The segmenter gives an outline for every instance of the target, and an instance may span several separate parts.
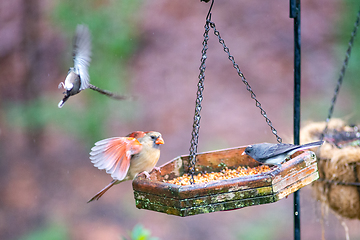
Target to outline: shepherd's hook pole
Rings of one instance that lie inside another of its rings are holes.
[[[301,30],[300,32],[301,21],[300,0],[290,0],[290,18],[294,18],[294,120],[293,124],[294,130],[294,144],[299,146],[300,142],[300,101],[301,69]],[[294,240],[301,240],[300,233],[300,191],[298,190],[293,194],[294,198]]]

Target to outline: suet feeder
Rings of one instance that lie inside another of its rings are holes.
[[[332,119],[328,124],[328,130],[323,137],[326,141],[316,153],[317,155],[320,179],[312,185],[316,197],[323,205],[331,208],[336,213],[343,217],[353,219],[360,219],[360,133],[357,126],[347,126],[344,121],[337,119]],[[320,139],[327,122],[313,122],[304,127],[301,131],[302,143],[309,142]]]

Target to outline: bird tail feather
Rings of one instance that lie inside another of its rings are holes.
[[[121,181],[115,180],[112,181],[112,182],[105,187],[100,191],[86,203],[89,203],[95,200],[99,200],[99,198],[103,196],[112,186],[120,182]]]
[[[313,142],[301,145],[301,149],[305,149],[310,148],[321,146],[324,142],[325,141],[321,140],[319,141]]]
[[[91,84],[89,84],[89,88],[102,94],[115,99],[120,100],[124,100],[129,99],[129,97],[121,95],[115,94],[109,91],[101,89]]]

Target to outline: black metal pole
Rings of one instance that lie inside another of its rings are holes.
[[[294,144],[298,145],[300,142],[300,97],[301,93],[300,89],[301,77],[301,37],[300,24],[301,20],[300,15],[300,0],[290,0],[290,18],[294,18],[294,120],[293,124],[294,130]],[[301,240],[300,229],[300,192],[299,190],[294,193],[294,240]]]

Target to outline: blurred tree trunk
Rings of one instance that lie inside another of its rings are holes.
[[[28,146],[31,151],[34,150],[36,154],[41,147],[44,131],[44,127],[40,121],[42,112],[42,101],[35,101],[47,91],[45,90],[54,89],[56,78],[59,74],[59,69],[58,58],[60,50],[59,38],[46,18],[46,5],[48,2],[44,0],[2,0],[0,3],[0,37],[0,110],[8,103],[17,103],[17,106],[23,106],[25,110],[22,114],[25,125],[24,134],[28,142]],[[0,119],[4,121],[9,119]],[[31,109],[35,108],[36,112]]]
[[[22,42],[21,47],[24,55],[25,73],[22,80],[22,91],[24,94],[24,99],[26,105],[32,100],[38,97],[43,89],[44,91],[39,73],[41,73],[40,56],[40,18],[41,0],[22,0],[24,5],[23,9],[22,30]],[[34,126],[30,123],[26,129],[26,135],[30,149],[35,151],[35,153],[39,153],[40,148],[41,148],[44,130],[44,126],[38,125]],[[28,119],[30,120],[37,121],[34,119]],[[41,114],[41,111],[36,113]],[[30,116],[34,116],[31,113]]]

